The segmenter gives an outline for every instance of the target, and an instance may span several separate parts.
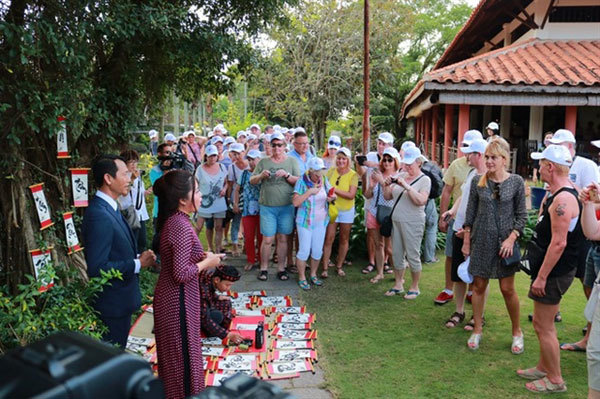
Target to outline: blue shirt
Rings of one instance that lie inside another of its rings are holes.
[[[309,151],[308,150],[305,154],[306,160],[303,160],[298,152],[294,149],[295,150],[289,151],[287,155],[295,158],[298,162],[298,163],[300,170],[300,176],[301,176],[306,172],[307,168],[307,164],[310,159],[314,157],[314,155]]]

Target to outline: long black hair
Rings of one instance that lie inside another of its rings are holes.
[[[158,198],[158,208],[157,227],[155,237],[153,241],[153,249],[158,253],[158,238],[166,220],[179,209],[179,200],[186,199],[190,191],[192,191],[192,201],[194,200],[195,190],[195,181],[194,177],[188,170],[176,169],[165,174],[156,181],[153,186],[153,192]]]

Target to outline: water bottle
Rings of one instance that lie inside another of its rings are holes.
[[[255,331],[255,348],[260,350],[263,346],[264,342],[264,329],[263,322],[259,322],[257,327]]]

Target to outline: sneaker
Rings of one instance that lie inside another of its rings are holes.
[[[443,291],[434,299],[434,303],[438,304],[439,305],[443,305],[449,302],[453,299],[453,295],[448,294],[444,291]]]

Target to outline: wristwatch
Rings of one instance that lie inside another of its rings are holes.
[[[520,234],[518,230],[514,229],[513,228],[512,232],[515,233],[517,239],[521,238],[520,237]]]
[[[291,175],[289,172],[285,178],[287,181]]]

